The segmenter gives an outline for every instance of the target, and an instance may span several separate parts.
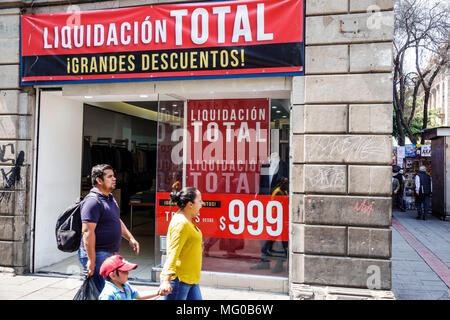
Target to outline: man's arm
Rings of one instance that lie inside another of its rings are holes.
[[[129,241],[130,245],[134,250],[137,253],[135,254],[139,254],[140,249],[139,244],[135,239],[131,233],[121,219],[120,220],[122,233],[122,237]]]
[[[393,179],[394,191],[395,195],[399,190],[400,188],[400,185],[398,181],[398,179],[394,178]]]
[[[417,175],[416,174],[415,181],[415,190],[416,194],[419,194],[420,186],[420,177]]]
[[[95,245],[96,240],[95,235],[95,233],[96,223],[83,222],[82,225],[82,230],[84,246],[87,254],[88,259],[87,266],[86,265],[88,276],[92,276],[94,273],[96,260]]]

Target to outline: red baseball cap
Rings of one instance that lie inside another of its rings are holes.
[[[101,266],[100,271],[100,275],[101,275],[105,278],[107,278],[110,274],[112,272],[115,270],[124,271],[130,271],[135,269],[139,266],[137,264],[133,264],[124,259],[122,256],[118,255],[114,255],[114,256],[109,257],[105,260]]]

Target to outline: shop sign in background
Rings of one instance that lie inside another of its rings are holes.
[[[420,146],[418,149],[417,146],[414,144],[406,144],[405,147],[405,156],[408,157],[413,157],[420,156]]]
[[[397,146],[397,165],[401,167],[403,167],[403,164],[405,156],[405,147],[403,146]]]
[[[248,0],[240,1],[206,2],[134,7],[73,13],[58,13],[27,15],[21,15],[21,79],[22,85],[43,82],[54,83],[68,81],[118,81],[126,79],[146,80],[179,77],[187,78],[196,77],[289,74],[303,74],[303,37],[304,17],[303,0]]]
[[[431,145],[422,145],[421,148],[421,156],[424,157],[431,157]]]

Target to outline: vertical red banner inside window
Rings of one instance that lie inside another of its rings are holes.
[[[269,149],[269,125],[270,118],[269,99],[223,99],[219,100],[189,100],[187,108],[187,153],[186,166],[187,186],[195,186],[203,193],[259,194],[259,189],[261,166],[267,160]]]
[[[175,138],[178,147],[169,145],[171,161],[179,165],[183,161],[186,181],[185,186],[198,188],[202,194],[204,205],[195,221],[205,237],[219,238],[288,241],[289,198],[285,192],[272,192],[268,184],[268,165],[270,146],[270,99],[256,99],[188,100],[184,118],[186,131],[178,127],[170,137]],[[178,210],[175,203],[171,203],[169,191],[178,190],[173,183],[173,178],[165,187],[159,186],[157,197],[157,234],[165,236],[171,218]],[[166,175],[176,171],[175,167],[167,168]],[[165,157],[159,157],[160,160],[169,158],[169,154]],[[160,147],[163,140],[161,136]]]

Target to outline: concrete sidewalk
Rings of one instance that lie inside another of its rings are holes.
[[[15,276],[11,274],[4,273],[0,273],[0,300],[72,300],[82,283],[78,277],[62,277],[38,275],[29,275]],[[288,294],[280,294],[252,291],[248,291],[228,289],[222,289],[203,286],[201,289],[202,295],[204,300],[289,300]],[[130,280],[130,283],[139,291],[152,291],[158,288],[155,284],[136,284]],[[156,299],[162,299],[161,297]]]
[[[402,212],[393,211],[392,240],[392,290],[397,300],[450,300],[450,221],[442,221],[433,216],[429,215],[426,221],[415,219],[416,215],[415,211]],[[16,276],[6,273],[0,273],[0,300],[72,300],[81,284],[79,277],[39,275],[28,275]],[[278,294],[254,291],[211,288],[213,287],[201,287],[203,299],[208,300],[289,300],[289,296],[285,294]],[[131,282],[139,290],[156,290],[156,284],[135,283]]]
[[[415,211],[400,212],[395,210],[393,214],[392,239],[392,290],[397,299],[402,300],[450,300],[450,268],[450,221],[443,221],[431,215],[427,215],[427,220],[416,220],[417,212]]]

